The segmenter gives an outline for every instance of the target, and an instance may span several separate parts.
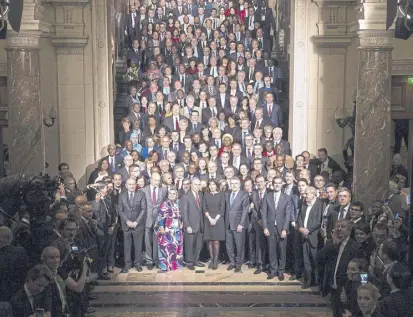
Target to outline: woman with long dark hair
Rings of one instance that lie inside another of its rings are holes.
[[[217,179],[210,179],[207,184],[207,191],[203,197],[204,215],[205,219],[204,224],[204,240],[208,241],[208,248],[211,260],[209,266],[210,269],[216,270],[218,266],[218,260],[220,245],[220,241],[225,241],[225,227],[224,223],[225,205],[225,197],[224,193],[220,191],[219,185]]]

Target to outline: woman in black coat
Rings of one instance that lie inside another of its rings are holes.
[[[218,264],[218,260],[220,244],[220,241],[225,241],[225,227],[224,223],[225,203],[225,194],[219,191],[219,185],[217,179],[210,179],[208,182],[208,191],[203,195],[204,217],[205,215],[204,228],[204,239],[208,241],[208,245],[211,261],[208,267],[216,271]]]

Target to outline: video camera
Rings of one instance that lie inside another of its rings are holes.
[[[82,264],[84,261],[88,263],[89,266],[93,261],[93,260],[90,256],[90,251],[91,251],[98,248],[98,246],[97,245],[93,245],[87,248],[83,248],[83,249],[79,246],[75,245],[71,245],[71,254],[78,266]]]

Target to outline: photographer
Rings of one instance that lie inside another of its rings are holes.
[[[60,253],[57,248],[50,246],[44,249],[41,256],[42,262],[50,269],[53,280],[49,287],[50,287],[52,306],[51,313],[51,317],[63,317],[68,316],[69,310],[66,294],[66,288],[74,292],[79,293],[83,292],[87,277],[88,269],[88,265],[84,257],[83,259],[81,272],[79,278],[75,280],[76,269],[73,270],[74,266],[70,265],[70,261],[66,261],[62,267],[59,267],[60,261]]]

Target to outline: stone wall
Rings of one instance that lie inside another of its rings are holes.
[[[290,121],[289,138],[292,143],[293,156],[306,149],[315,155],[318,148],[323,147],[327,148],[330,155],[343,164],[342,148],[351,135],[350,129],[342,129],[337,126],[335,119],[336,111],[344,115],[350,115],[353,110],[354,93],[357,87],[359,38],[356,32],[359,26],[356,15],[356,1],[350,0],[346,1],[320,0],[307,1],[303,0],[295,0],[291,2],[292,8],[292,19],[290,77]],[[413,76],[413,38],[406,41],[394,39],[393,72],[397,76],[402,69],[406,76],[408,71]]]

